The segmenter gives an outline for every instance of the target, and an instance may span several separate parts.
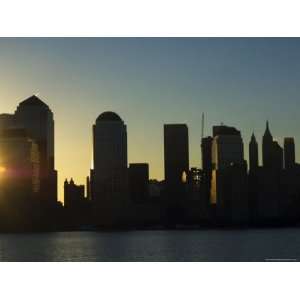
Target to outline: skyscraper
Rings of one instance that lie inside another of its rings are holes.
[[[247,165],[244,159],[243,143],[240,132],[233,127],[221,125],[221,126],[213,126],[212,159],[212,170],[211,193],[211,204],[215,206],[217,215],[219,220],[227,222],[244,222],[248,216],[247,187]]]
[[[142,203],[148,200],[149,196],[149,165],[146,163],[131,163],[129,166],[129,184],[130,198],[133,203]]]
[[[295,165],[295,147],[294,138],[292,137],[286,137],[284,140],[284,161],[285,169],[290,169],[294,167]]]
[[[168,224],[174,226],[182,221],[184,217],[184,208],[186,204],[187,192],[187,187],[186,180],[189,170],[189,152],[188,129],[187,124],[164,124],[164,170],[165,174],[164,197],[167,204],[167,219]]]
[[[271,168],[273,164],[272,157],[273,159],[273,137],[270,131],[269,127],[269,123],[267,120],[265,132],[263,136],[262,150],[263,160],[263,166],[266,168]]]
[[[20,103],[15,112],[15,121],[18,127],[24,128],[28,134],[37,144],[39,149],[40,157],[41,195],[40,196],[42,201],[46,204],[55,204],[57,200],[57,173],[54,164],[54,125],[53,114],[49,107],[41,100],[37,96],[33,95]]]
[[[273,141],[273,166],[276,170],[280,170],[279,171],[283,169],[283,149],[279,144],[277,141]]]
[[[203,170],[201,183],[203,199],[202,203],[204,207],[208,210],[210,206],[209,204],[210,196],[211,183],[212,169],[212,145],[213,137],[210,136],[202,138],[201,142],[202,164],[202,168]]]
[[[274,141],[271,133],[269,127],[269,122],[267,121],[266,125],[266,129],[263,138],[262,153],[263,151],[263,167],[267,169],[281,170],[283,167],[283,151],[281,147],[278,143],[278,142]]]
[[[244,155],[243,144],[241,136],[240,131],[239,131],[232,127],[222,125],[220,126],[213,126],[213,136],[214,134],[212,145],[212,166],[214,170],[223,169],[233,164],[242,164],[244,161]]]
[[[259,165],[258,158],[258,144],[255,137],[254,132],[251,137],[251,140],[249,144],[249,158],[250,172],[256,171]]]
[[[1,227],[24,229],[28,225],[32,223],[32,217],[35,212],[35,206],[37,203],[37,197],[40,189],[39,162],[39,156],[38,145],[29,137],[24,129],[7,129],[0,132],[0,221]]]
[[[107,111],[99,115],[93,128],[93,150],[94,168],[91,173],[91,188],[93,207],[97,224],[105,226],[113,226],[118,220],[117,213],[121,214],[121,204],[127,199],[128,193],[127,158],[127,131],[126,126],[121,118],[116,113]]]
[[[204,172],[204,173],[209,174],[211,173],[212,165],[212,153],[211,148],[212,150],[212,144],[213,138],[210,136],[202,138],[201,143],[202,161],[202,168]]]
[[[165,183],[167,187],[174,188],[181,186],[184,173],[187,175],[189,168],[189,148],[188,133],[188,129],[187,125],[183,124],[164,124],[164,161],[165,179]]]

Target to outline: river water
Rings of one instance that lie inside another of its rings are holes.
[[[104,232],[67,232],[20,234],[0,234],[0,261],[74,261],[78,262],[89,261],[141,261],[145,262],[152,261],[242,261],[290,260],[294,261],[300,259],[300,228],[284,228],[282,229],[265,229],[217,230],[213,229],[193,230],[172,230]]]

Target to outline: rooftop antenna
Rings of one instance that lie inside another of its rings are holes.
[[[204,113],[202,113],[202,122],[201,135],[201,139],[205,138],[204,137]]]

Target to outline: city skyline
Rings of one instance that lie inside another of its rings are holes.
[[[1,73],[1,113],[13,112],[19,103],[33,93],[39,92],[39,96],[53,111],[55,120],[56,162],[55,166],[58,171],[59,200],[62,201],[64,179],[73,177],[79,184],[84,184],[90,168],[92,159],[92,127],[98,115],[107,110],[117,112],[128,126],[128,163],[149,162],[150,178],[163,179],[163,123],[186,123],[189,130],[190,166],[201,167],[201,113],[206,112],[205,135],[211,135],[211,126],[222,123],[240,128],[245,145],[249,142],[253,130],[259,145],[259,157],[260,165],[262,160],[261,145],[266,120],[269,120],[272,133],[283,147],[283,137],[294,136],[296,145],[299,140],[296,108],[298,91],[297,83],[300,69],[297,52],[300,48],[299,39],[192,39],[100,39],[1,39],[0,43],[5,73]],[[245,147],[245,159],[248,159],[248,147]],[[296,161],[300,152],[296,146]],[[76,149],[73,153],[66,152],[70,149]],[[282,110],[281,102],[287,103]],[[95,65],[90,62],[97,58]],[[272,48],[272,57],[268,54]],[[85,54],[90,54],[87,61]],[[124,56],[120,57],[122,48]]]

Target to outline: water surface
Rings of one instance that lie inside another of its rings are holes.
[[[300,260],[300,228],[285,228],[283,229],[215,230],[184,230],[172,231],[164,230],[158,231],[98,232],[65,232],[25,234],[0,234],[0,261],[120,261],[244,261],[287,260]]]

